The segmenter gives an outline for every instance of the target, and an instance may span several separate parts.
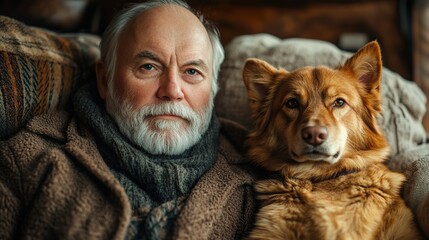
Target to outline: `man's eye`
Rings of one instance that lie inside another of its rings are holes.
[[[142,69],[147,70],[149,71],[154,69],[154,66],[151,64],[146,64],[142,65],[141,69],[142,67]]]
[[[194,75],[198,74],[198,71],[194,69],[190,69],[186,70],[186,73],[190,75]]]

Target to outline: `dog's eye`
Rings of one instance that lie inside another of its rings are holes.
[[[292,109],[294,108],[298,108],[299,106],[299,102],[296,98],[292,98],[288,100],[287,100],[285,104],[285,106]]]
[[[344,107],[346,103],[344,99],[340,98],[339,98],[337,99],[336,99],[334,103],[334,107],[339,108]]]

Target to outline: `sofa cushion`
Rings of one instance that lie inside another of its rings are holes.
[[[68,107],[70,98],[77,86],[94,78],[94,65],[99,56],[98,44],[99,36],[84,34],[62,35],[38,28],[27,26],[22,23],[8,17],[0,16],[0,139],[6,139],[21,128],[32,116]]]
[[[341,50],[331,43],[317,40],[303,39],[282,39],[266,34],[257,34],[253,35],[246,35],[238,37],[225,47],[226,56],[219,77],[220,90],[216,98],[216,111],[219,116],[228,118],[239,122],[249,128],[253,126],[248,106],[247,94],[242,78],[242,69],[247,58],[254,57],[262,59],[277,67],[281,67],[290,71],[308,65],[314,66],[323,65],[334,67],[344,62],[352,54]],[[388,139],[393,154],[407,150],[426,141],[426,133],[422,124],[422,119],[425,112],[426,97],[416,84],[405,79],[385,67],[383,71],[382,90],[384,112],[379,121]]]

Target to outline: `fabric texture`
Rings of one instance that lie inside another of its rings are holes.
[[[131,208],[123,188],[110,172],[100,155],[91,134],[74,120],[67,112],[56,112],[49,115],[41,115],[31,119],[24,129],[6,141],[0,142],[0,239],[122,239],[126,232],[131,216]]]
[[[70,97],[79,85],[93,78],[95,62],[99,57],[98,43],[99,36],[84,34],[77,34],[61,35],[38,28],[26,26],[22,23],[0,15],[0,140],[8,138],[19,130],[33,116],[59,109],[66,108],[70,102]]]
[[[136,230],[130,232],[144,233],[144,239],[158,239],[162,236],[166,236],[180,210],[182,202],[191,191],[201,176],[213,166],[218,150],[219,124],[218,120],[214,115],[208,129],[198,143],[180,155],[153,155],[133,144],[120,132],[115,122],[105,110],[104,102],[99,98],[95,83],[90,83],[79,89],[74,98],[74,109],[77,116],[92,129],[103,158],[115,176],[125,189],[133,211],[133,220]]]
[[[112,173],[100,154],[94,137],[86,124],[65,112],[57,112],[50,114],[37,116],[30,121],[24,129],[6,141],[0,141],[0,239],[124,239],[133,217],[132,208],[125,189]],[[252,226],[255,203],[252,192],[252,184],[256,177],[234,144],[242,143],[244,139],[229,140],[227,136],[245,136],[247,131],[236,123],[221,120],[221,134],[219,138],[219,149],[215,163],[196,184],[193,190],[182,204],[180,213],[168,239],[242,239]]]
[[[387,163],[391,169],[405,173],[408,180],[404,186],[404,198],[415,214],[421,228],[429,239],[429,177],[427,173],[429,168],[429,140],[421,122],[426,110],[425,106],[427,99],[419,87],[413,82],[407,80],[386,68],[383,68],[381,89],[383,102],[383,114],[379,117],[379,122],[388,140],[391,150],[391,156]],[[308,65],[312,66],[323,65],[331,67],[335,67],[344,62],[352,54],[341,50],[334,45],[323,41],[304,39],[280,39],[274,36],[266,34],[256,34],[254,35],[246,35],[235,38],[226,48],[226,57],[221,69],[219,85],[221,89],[216,99],[217,112],[219,116],[237,121],[251,129],[252,123],[248,106],[247,94],[242,78],[242,70],[245,60],[253,57],[262,59],[270,63],[274,66],[283,68],[289,71]]]
[[[392,157],[388,163],[389,167],[397,171],[404,172],[408,180],[404,186],[404,197],[408,205],[414,212],[422,230],[427,238],[429,238],[429,177],[428,173],[429,167],[429,144],[427,143],[410,149]]]

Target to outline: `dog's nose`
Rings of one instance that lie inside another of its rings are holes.
[[[327,127],[319,126],[315,126],[311,127],[305,127],[302,131],[302,137],[307,143],[312,145],[314,146],[322,144],[327,138],[328,136],[328,132],[326,128]]]

